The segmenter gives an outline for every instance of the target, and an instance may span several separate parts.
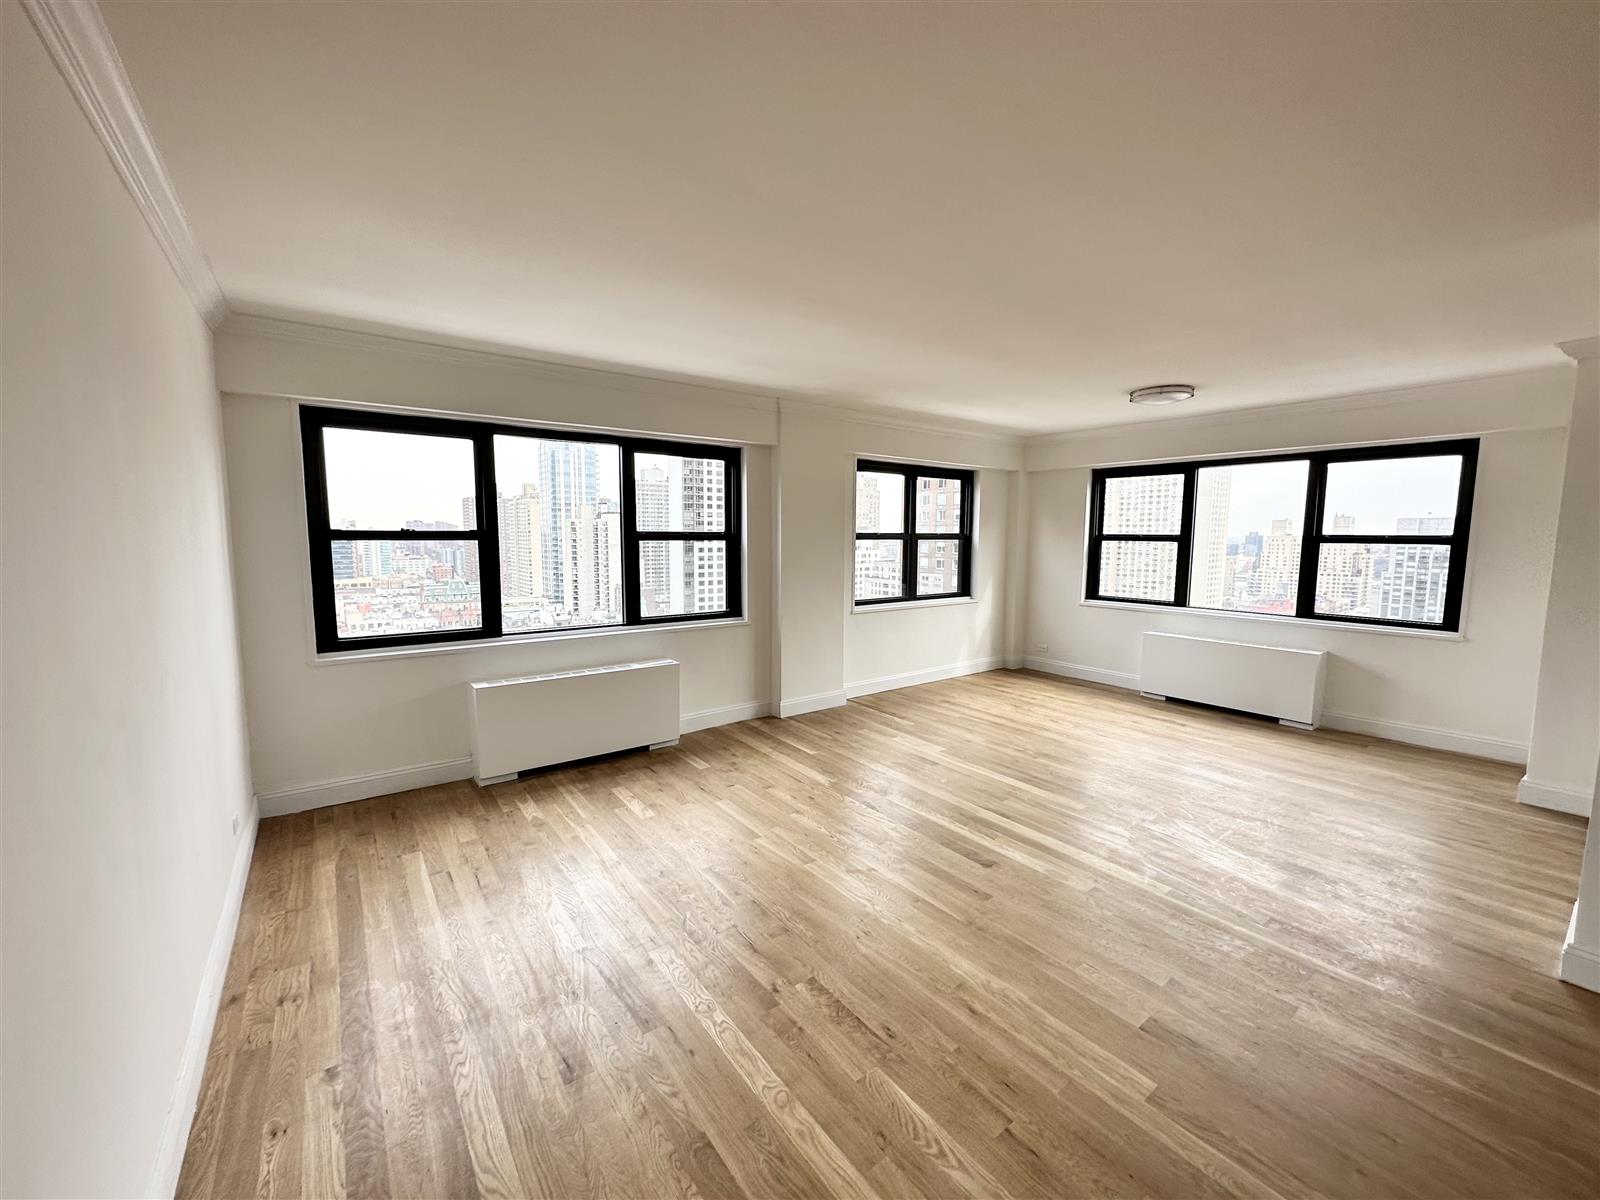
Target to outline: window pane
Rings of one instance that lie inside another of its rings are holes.
[[[617,445],[498,434],[494,440],[503,623],[504,633],[619,623],[623,622],[620,510],[620,449]],[[479,580],[475,546],[470,551],[469,580]],[[461,502],[470,511],[471,497]]]
[[[640,546],[641,613],[645,617],[719,612],[728,609],[726,543],[722,541],[643,541]]]
[[[642,532],[722,532],[725,528],[725,465],[720,459],[641,453],[634,456],[635,491],[637,529]]]
[[[469,509],[463,510],[462,497],[471,498],[475,492],[472,442],[465,438],[331,427],[322,430],[330,526],[335,529],[474,529]]]
[[[904,476],[891,473],[867,471],[858,471],[856,477],[856,532],[873,533],[898,533],[904,531]]]
[[[339,638],[369,638],[481,627],[481,596],[476,574],[467,560],[477,552],[475,543],[464,541],[363,540],[332,541],[334,604]]]
[[[959,533],[961,528],[961,512],[962,488],[960,480],[934,477],[917,477],[915,481],[916,531],[920,533]]]
[[[1102,534],[1155,534],[1176,535],[1180,532],[1184,477],[1180,474],[1114,476],[1105,480]]]
[[[1303,517],[1310,465],[1304,460],[1199,468],[1197,474],[1189,604],[1193,606],[1236,611],[1293,615],[1296,608]]]
[[[960,557],[961,542],[956,539],[926,539],[917,541],[917,596],[946,594],[959,591],[961,578]]]
[[[1328,467],[1323,532],[1328,534],[1403,535],[1453,533],[1462,464],[1460,455],[1429,456],[1330,463]]]
[[[855,548],[854,599],[861,600],[896,598],[902,596],[903,541],[892,539],[857,540]]]
[[[1443,623],[1450,556],[1449,545],[1380,543],[1333,543],[1320,546],[1315,605],[1315,613],[1433,624]]]
[[[1168,601],[1175,600],[1177,546],[1175,542],[1121,542],[1108,540],[1101,543],[1099,592],[1102,597]]]

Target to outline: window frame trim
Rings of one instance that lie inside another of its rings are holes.
[[[743,573],[743,450],[741,446],[518,423],[493,419],[419,413],[403,410],[301,402],[297,404],[304,488],[314,652],[319,656],[438,646],[467,642],[491,645],[502,641],[707,622],[744,620],[745,588]],[[618,446],[622,474],[619,519],[623,609],[622,621],[506,632],[504,628],[493,438],[501,435]],[[460,438],[472,441],[475,530],[333,529],[329,509],[322,431],[329,427]],[[634,451],[720,459],[724,464],[724,525],[722,531],[644,534],[645,539],[724,541],[727,547],[726,607],[710,612],[629,619],[641,607],[637,575],[637,537],[629,538],[636,517],[631,470]],[[333,542],[377,539],[415,541],[463,541],[477,544],[479,563],[480,626],[470,628],[362,638],[339,637],[331,551]]]
[[[1228,616],[1270,616],[1277,620],[1324,622],[1380,629],[1459,634],[1465,598],[1467,564],[1480,444],[1478,437],[1235,455],[1092,468],[1085,545],[1084,602],[1149,607]],[[1190,605],[1196,478],[1202,468],[1304,460],[1308,465],[1295,612],[1267,614]],[[1337,463],[1457,455],[1462,459],[1452,534],[1324,534],[1328,468]],[[1328,544],[1446,545],[1450,550],[1442,618],[1438,623],[1316,612],[1315,599],[1321,547]],[[1177,474],[1185,480],[1177,534],[1108,534],[1103,531],[1105,482],[1111,478]],[[1102,545],[1106,542],[1176,542],[1178,550],[1173,600],[1157,600],[1102,594],[1099,577]]]
[[[621,438],[621,525],[624,588],[623,592],[624,626],[649,627],[682,622],[742,618],[744,596],[741,469],[743,453],[736,447],[680,442],[659,438]],[[722,531],[639,531],[634,462],[636,453],[719,459],[724,467],[724,521]],[[727,608],[705,613],[643,615],[641,586],[630,586],[639,568],[639,553],[645,542],[670,542],[721,541],[725,547],[725,583]],[[685,446],[693,447],[694,453],[685,452]]]
[[[855,523],[856,476],[863,472],[895,474],[903,477],[903,499],[902,530],[897,533],[853,532],[850,597],[853,611],[891,605],[905,606],[937,601],[975,599],[972,582],[974,549],[973,517],[976,506],[977,469],[857,457],[852,478],[851,523]],[[892,597],[856,598],[854,591],[854,557],[856,544],[863,541],[901,541],[901,594]],[[920,533],[916,531],[915,482],[918,478],[959,480],[961,484],[961,520],[958,532]],[[923,595],[915,594],[916,548],[918,541],[944,541],[955,540],[959,543],[960,577],[957,590]]]

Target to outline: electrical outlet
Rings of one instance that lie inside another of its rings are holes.
[[[1036,644],[1036,652],[1040,654],[1047,654],[1049,650],[1049,643],[1041,642]]]

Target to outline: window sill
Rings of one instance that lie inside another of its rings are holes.
[[[326,666],[366,661],[480,651],[507,647],[565,642],[586,639],[735,627],[749,625],[749,617],[596,628],[567,631],[562,630],[424,645],[314,653],[307,659],[311,666]]]
[[[1220,610],[1100,600],[1080,599],[1079,604],[1085,607],[1180,615],[1335,630],[1342,632],[1408,637],[1439,641],[1465,641],[1465,634],[1456,632],[1361,624],[1353,622],[1317,620],[1271,614],[1235,612]]]
[[[852,603],[852,614],[863,614],[887,611],[902,611],[910,609],[923,609],[947,606],[977,604],[977,598],[963,596],[921,600],[910,600],[891,603],[861,605]]]

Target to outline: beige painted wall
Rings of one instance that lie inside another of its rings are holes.
[[[1143,431],[1108,433],[1029,447],[1030,462],[1081,464],[1029,473],[1029,575],[1023,651],[1036,665],[1124,686],[1136,686],[1142,633],[1161,631],[1331,652],[1325,697],[1328,724],[1514,761],[1526,760],[1554,542],[1564,439],[1561,428],[1516,429],[1517,424],[1564,421],[1559,394],[1571,386],[1572,371],[1557,370],[1404,393],[1372,406],[1320,407],[1243,422],[1183,422]],[[1145,461],[1219,453],[1371,442],[1403,437],[1450,436],[1499,427],[1482,439],[1461,638],[1412,636],[1227,615],[1094,606],[1082,603],[1084,534],[1091,462]]]
[[[193,1028],[201,1060],[216,997],[201,995],[234,871],[253,831],[224,516],[218,412],[209,335],[19,5],[4,0],[3,21],[3,315],[3,723],[3,1168],[0,1195],[129,1196],[172,1185],[157,1161],[180,1145],[199,1078],[179,1076]]]

